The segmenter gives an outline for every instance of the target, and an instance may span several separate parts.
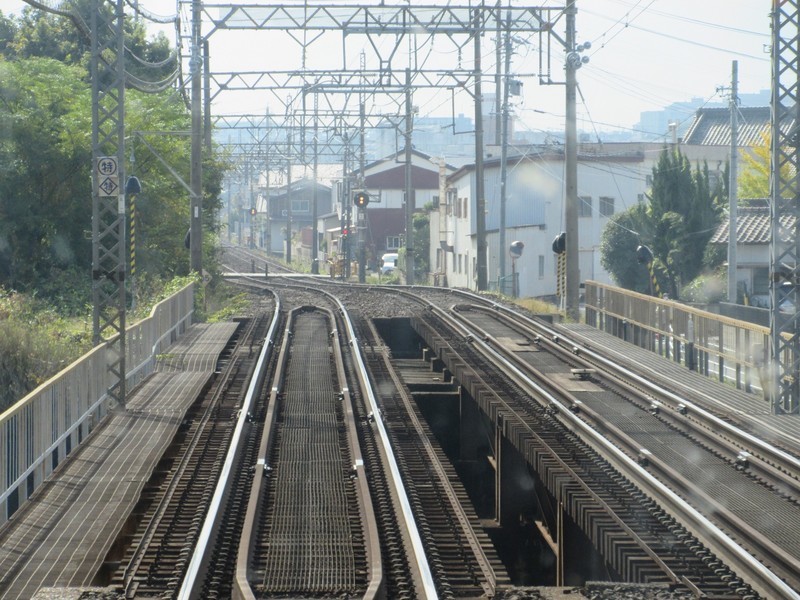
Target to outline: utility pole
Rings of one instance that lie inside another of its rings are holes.
[[[496,11],[496,37],[495,41],[496,47],[495,97],[495,145],[502,145],[502,134],[500,118],[502,111],[501,105],[502,101],[503,85],[503,77],[501,67],[502,62],[503,34],[502,36],[501,0],[497,0],[495,5]]]
[[[192,125],[191,140],[191,170],[190,243],[190,270],[202,275],[202,112],[201,108],[202,96],[202,65],[201,0],[192,0],[192,40],[190,66],[192,83],[191,88],[191,121]]]
[[[314,93],[314,106],[313,149],[314,156],[313,163],[313,181],[312,204],[312,263],[311,268],[312,274],[319,274],[319,265],[318,214],[318,167],[319,163],[318,144],[319,129],[318,108],[318,94]]]
[[[285,258],[287,263],[291,265],[292,259],[292,250],[291,246],[292,234],[292,219],[293,215],[292,208],[291,190],[292,182],[292,165],[291,161],[292,149],[292,133],[290,129],[288,133],[287,156],[287,180],[286,193],[287,211],[286,234],[285,238],[286,242]]]
[[[566,34],[565,43],[567,52],[566,71],[566,114],[565,137],[565,207],[566,255],[566,316],[575,321],[579,321],[579,287],[580,283],[577,205],[577,134],[576,111],[576,93],[577,87],[576,72],[580,65],[580,57],[575,48],[575,23],[576,11],[575,0],[568,0],[565,11],[566,19]]]
[[[204,145],[209,157],[211,155],[212,145],[211,105],[211,74],[209,56],[209,44],[208,40],[204,40],[203,45],[203,86],[204,90],[203,103],[203,107],[204,124],[203,128],[204,138]]]
[[[413,227],[414,198],[412,186],[412,144],[413,114],[411,86],[411,71],[407,67],[405,75],[405,101],[406,109],[404,138],[405,148],[405,200],[406,234],[405,238],[406,250],[406,284],[415,285],[415,271]]]
[[[511,50],[510,23],[505,32],[504,57],[504,74],[503,97],[501,113],[502,119],[501,135],[500,212],[499,235],[499,281],[504,283],[506,274],[506,220],[507,198],[507,168],[508,142],[509,100]],[[510,13],[507,18],[510,21]],[[503,288],[498,291],[503,292]]]
[[[357,212],[358,230],[359,269],[358,274],[359,283],[365,283],[366,279],[366,227],[367,223],[366,216],[367,207],[359,207]],[[359,129],[360,133],[359,178],[359,189],[364,190],[365,184],[365,105],[362,97],[359,105],[360,117],[360,125]]]
[[[266,215],[265,220],[265,243],[267,256],[270,256],[272,252],[272,246],[271,233],[272,227],[271,214],[272,206],[270,196],[270,171],[271,167],[270,160],[270,144],[269,140],[270,126],[270,117],[268,109],[266,113],[265,123],[266,127],[265,132],[265,141],[266,145],[265,152],[265,211]]]
[[[483,291],[487,290],[487,253],[486,230],[486,209],[484,185],[484,172],[483,157],[484,151],[482,105],[481,72],[481,38],[482,26],[480,9],[475,9],[474,20],[474,72],[475,90],[474,95],[475,111],[475,173],[476,239],[477,255],[476,259],[477,279],[477,291]]]
[[[737,227],[738,217],[737,213],[738,195],[738,117],[738,61],[734,60],[732,64],[732,76],[730,105],[730,120],[731,136],[729,186],[729,231],[728,254],[728,302],[737,303],[738,296],[737,291],[737,244],[738,240]]]

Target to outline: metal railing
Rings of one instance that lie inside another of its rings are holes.
[[[103,342],[27,395],[0,415],[0,524],[6,521],[70,452],[81,443],[94,427],[108,412],[107,391],[115,379],[108,370],[109,362],[107,344]],[[190,284],[153,307],[150,316],[126,329],[126,364],[133,366],[126,375],[128,389],[132,389],[153,372],[157,355],[173,342],[190,326],[193,313],[194,284]]]
[[[589,281],[585,284],[586,323],[642,347],[672,359],[699,373],[730,383],[748,392],[761,389],[761,373],[768,359],[770,331],[768,327],[733,319],[669,300],[652,297],[616,287]]]

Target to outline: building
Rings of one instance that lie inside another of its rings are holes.
[[[769,308],[769,279],[771,228],[770,208],[766,199],[748,200],[748,205],[737,207],[737,245],[736,249],[737,261],[737,289],[740,295],[740,300],[749,305],[765,308]],[[709,243],[727,247],[729,242],[729,220],[725,219],[713,236]],[[787,217],[786,225],[790,230],[794,229],[793,218]]]
[[[511,290],[512,271],[518,275],[518,291],[521,296],[550,297],[557,293],[557,259],[552,250],[553,239],[564,230],[564,175],[565,165],[563,145],[529,146],[524,153],[512,155],[507,161],[506,242],[521,241],[524,245],[523,255],[514,260],[508,255],[508,248],[500,249],[500,159],[491,156],[484,161],[484,173],[486,208],[487,274],[490,289]],[[646,194],[652,183],[653,169],[666,145],[642,143],[580,144],[578,152],[578,210],[580,279],[612,283],[609,273],[602,267],[600,251],[601,234],[611,216],[647,199]],[[475,165],[467,165],[448,177],[444,203],[431,213],[431,280],[447,286],[477,289],[477,250],[475,204],[472,191],[475,184]],[[691,162],[707,163],[712,177],[720,177],[726,165],[728,148],[723,147],[680,146]],[[503,280],[500,270],[500,251],[506,252],[506,272]]]
[[[525,245],[522,255],[513,260],[507,247],[500,249],[500,170],[499,148],[489,148],[484,163],[484,179],[486,212],[487,274],[490,289],[511,290],[511,275],[518,275],[518,291],[521,296],[552,297],[558,292],[557,258],[552,249],[553,239],[564,230],[564,179],[565,165],[563,144],[552,143],[518,148],[507,160],[505,236],[506,245],[519,240]],[[600,246],[601,235],[611,216],[645,200],[652,181],[653,170],[666,145],[662,143],[625,142],[621,143],[580,143],[578,147],[578,211],[580,279],[613,283],[601,263]],[[467,165],[449,176],[443,202],[431,212],[431,281],[441,285],[477,289],[477,247],[474,191],[475,165]],[[708,166],[712,187],[723,174],[730,159],[730,111],[724,107],[699,109],[679,148],[694,166]],[[769,129],[769,107],[739,108],[739,144],[744,149],[763,143],[763,133]],[[500,272],[500,252],[505,253],[505,278]]]
[[[321,246],[326,249],[325,261],[334,253],[338,256],[347,251],[341,235],[346,229],[350,246],[350,260],[358,260],[357,252],[360,241],[364,244],[368,267],[372,270],[378,270],[380,257],[387,252],[397,252],[404,244],[406,219],[405,204],[406,173],[405,150],[401,150],[364,166],[363,174],[363,187],[352,183],[362,180],[361,170],[350,172],[349,190],[340,180],[333,188],[333,209],[330,214],[322,215],[319,221],[319,229],[325,233]],[[421,211],[426,205],[438,203],[440,191],[443,187],[445,177],[455,171],[455,167],[420,151],[411,150],[411,187],[413,191],[415,211]],[[356,191],[367,191],[370,201],[364,211],[364,222],[358,222],[359,209],[354,206],[353,198]]]
[[[264,231],[263,246],[272,254],[286,256],[287,239],[292,240],[291,257],[311,259],[311,233],[303,233],[304,228],[312,232],[313,218],[313,204],[316,200],[316,211],[319,216],[330,213],[332,209],[332,194],[331,187],[309,179],[300,179],[289,186],[285,185],[270,189],[268,199],[265,203],[262,196],[257,205],[257,213],[253,226],[256,231]]]

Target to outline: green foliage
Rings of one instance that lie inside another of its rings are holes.
[[[600,249],[602,266],[609,272],[617,285],[642,293],[649,293],[650,286],[647,266],[638,263],[636,257],[636,249],[641,243],[641,239],[650,237],[649,222],[645,205],[637,204],[625,211],[612,216],[601,234]]]
[[[752,148],[750,152],[742,152],[742,169],[738,176],[738,194],[741,199],[747,199],[766,198],[770,197],[769,185],[770,175],[770,134],[761,134],[762,143]]]
[[[90,94],[77,69],[49,59],[31,59],[23,62],[0,62],[0,212],[0,282],[19,290],[33,289],[51,278],[54,270],[90,270],[91,246],[84,231],[90,229],[91,189],[89,180],[91,115]]]
[[[32,297],[0,288],[0,411],[7,408],[50,377],[68,365],[91,348],[91,332],[86,319],[67,319],[51,306]]]
[[[92,114],[88,39],[73,21],[34,9],[25,9],[20,17],[8,18],[0,14],[0,384],[6,401],[14,400],[87,350],[91,342],[91,214]],[[167,162],[186,182],[190,172],[190,139],[185,135],[145,134],[149,150],[137,131],[189,131],[191,124],[185,105],[173,89],[161,94],[145,94],[128,89],[125,96],[127,155],[133,154],[137,162],[126,165],[126,173],[138,176],[144,189],[136,198],[128,197],[134,217],[127,222],[136,232],[136,277],[127,279],[135,308],[128,316],[129,323],[147,315],[153,304],[198,277],[189,273],[189,254],[182,244],[189,225],[189,194],[157,157]],[[227,164],[213,156],[204,159],[204,268],[213,274],[218,271],[216,228],[220,189]],[[126,21],[126,49],[148,62],[161,62],[172,53],[164,35],[148,41],[143,24]],[[129,60],[128,71],[147,81],[163,80],[176,66],[172,60],[155,69]],[[68,6],[89,23],[91,0],[73,0]],[[197,297],[204,306],[206,288],[199,286]],[[102,10],[111,10],[111,4],[100,3]]]
[[[247,293],[241,292],[227,297],[223,306],[215,312],[208,316],[207,322],[212,323],[225,322],[230,321],[232,317],[249,313],[252,303],[252,299]]]
[[[427,279],[427,275],[430,270],[429,266],[430,248],[430,227],[429,212],[418,212],[413,214],[414,248],[415,273],[416,277],[415,281],[419,279],[418,283],[423,282]]]
[[[703,271],[705,259],[715,259],[715,255],[706,255],[706,248],[719,222],[726,191],[723,184],[711,191],[707,164],[692,170],[689,160],[680,151],[664,148],[653,171],[653,186],[648,196],[650,204],[646,207],[635,207],[610,222],[603,234],[601,245],[601,262],[619,285],[638,291],[649,291],[649,285],[642,285],[642,268],[636,269],[631,263],[635,258],[635,248],[640,244],[648,246],[654,255],[653,267],[661,291],[669,293],[671,297],[678,298],[680,289]]]
[[[72,19],[44,11],[27,8],[16,18],[0,18],[0,53],[8,59],[50,58],[69,65],[82,66],[88,81],[91,47],[88,26],[92,21],[92,0],[72,0],[68,6],[73,15]],[[126,71],[140,80],[154,82],[164,81],[177,66],[176,60],[168,60],[172,54],[168,38],[161,32],[152,39],[148,39],[145,23],[127,16],[123,26],[127,51],[126,60]],[[108,19],[113,13],[113,4],[101,2],[99,6]],[[112,32],[103,28],[99,33],[101,44],[105,45]]]
[[[716,303],[725,299],[727,295],[727,286],[725,274],[716,273],[701,275],[697,277],[681,290],[681,297],[684,301],[696,303]]]

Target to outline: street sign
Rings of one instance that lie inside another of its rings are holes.
[[[118,166],[116,157],[98,157],[96,167],[96,178],[98,182],[98,195],[102,197],[118,196],[120,192]]]

